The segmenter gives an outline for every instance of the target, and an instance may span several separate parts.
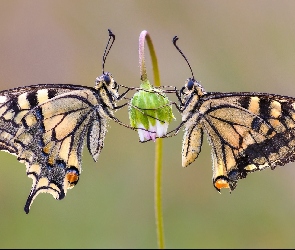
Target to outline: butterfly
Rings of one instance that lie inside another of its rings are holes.
[[[245,92],[222,93],[218,92],[206,92],[200,83],[195,80],[191,67],[187,59],[176,44],[178,38],[176,35],[173,39],[173,44],[185,59],[192,73],[192,77],[187,80],[184,87],[180,91],[176,92],[180,103],[178,107],[182,117],[182,123],[174,130],[174,134],[178,133],[181,127],[184,127],[184,132],[182,148],[182,166],[186,167],[192,163],[198,156],[201,151],[204,132],[208,139],[211,149],[213,168],[213,185],[219,191],[223,188],[229,188],[231,192],[236,188],[238,180],[244,178],[250,173],[268,168],[274,169],[278,166],[282,166],[290,162],[295,161],[295,98],[286,96],[265,93]]]
[[[68,189],[72,188],[77,184],[81,170],[81,157],[85,137],[87,142],[87,147],[92,157],[96,162],[104,144],[104,140],[107,129],[107,121],[111,119],[121,124],[119,120],[114,117],[114,111],[123,106],[117,106],[116,102],[124,97],[128,90],[120,96],[118,92],[119,86],[109,72],[104,72],[104,63],[115,39],[114,35],[109,29],[109,38],[103,58],[103,75],[96,78],[94,87],[90,87],[65,84],[42,84],[22,87],[6,90],[0,92],[0,149],[16,156],[19,161],[25,163],[27,176],[33,179],[32,187],[24,208],[28,214],[32,203],[39,193],[51,193],[55,199],[63,199]]]

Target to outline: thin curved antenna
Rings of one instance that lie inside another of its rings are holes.
[[[113,44],[115,40],[115,36],[110,29],[108,29],[109,35],[109,39],[106,46],[103,56],[103,61],[102,68],[103,74],[105,73],[104,70],[104,68],[106,60],[107,57]],[[112,41],[110,45],[110,43],[111,39]]]
[[[192,69],[188,61],[188,60],[184,54],[181,50],[176,44],[176,43],[179,38],[176,36],[174,36],[172,41],[173,43],[173,44],[183,57],[187,63],[190,69],[192,75],[192,79],[195,79],[194,76]]]

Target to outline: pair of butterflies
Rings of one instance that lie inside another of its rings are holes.
[[[6,151],[17,156],[18,161],[25,163],[27,176],[33,179],[33,184],[24,209],[27,214],[33,201],[39,193],[50,193],[57,199],[63,199],[68,189],[73,188],[78,181],[81,170],[81,156],[85,138],[88,149],[95,162],[104,145],[107,123],[110,119],[122,124],[114,115],[114,111],[123,106],[117,106],[116,102],[123,98],[129,89],[122,94],[118,93],[119,86],[114,80],[111,74],[106,72],[96,79],[94,87],[71,85],[50,84],[21,87],[0,92],[0,150]],[[271,167],[271,169],[295,160],[294,154],[295,148],[295,98],[263,93],[230,93],[206,92],[200,84],[192,77],[187,80],[184,87],[180,91],[176,91],[180,103],[177,107],[182,116],[182,122],[174,132],[176,135],[184,126],[184,133],[182,151],[182,164],[185,168],[196,159],[201,149],[204,131],[212,148],[213,174],[213,184],[218,191],[222,188],[229,188],[233,191],[239,179],[246,177],[247,173]],[[103,58],[103,70],[106,57],[114,41],[114,36],[110,31],[110,37]],[[177,36],[173,40],[176,48],[183,54],[176,44]],[[113,42],[108,46],[112,37]]]

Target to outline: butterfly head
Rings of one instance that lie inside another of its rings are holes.
[[[193,96],[198,97],[202,96],[207,93],[205,91],[203,88],[200,83],[193,78],[188,78],[190,79],[187,79],[184,86],[180,91],[180,95],[184,103],[186,103],[186,101],[190,100]]]
[[[115,100],[117,99],[119,95],[118,92],[119,86],[115,81],[111,73],[107,72],[104,72],[101,76],[96,78],[95,85],[95,87],[94,88],[98,90],[103,90],[110,94],[113,98],[113,100]]]

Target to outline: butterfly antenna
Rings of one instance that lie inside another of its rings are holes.
[[[190,69],[192,75],[192,79],[195,79],[194,76],[192,69],[189,62],[188,61],[188,60],[184,54],[181,50],[177,45],[176,43],[179,38],[176,36],[174,36],[172,42],[173,40],[173,44],[175,47],[183,57],[187,63]]]
[[[107,57],[113,44],[115,40],[115,36],[110,29],[108,29],[109,35],[109,39],[106,46],[103,56],[103,60],[102,69],[104,75],[104,68],[106,60]],[[110,44],[111,39],[112,41]]]

